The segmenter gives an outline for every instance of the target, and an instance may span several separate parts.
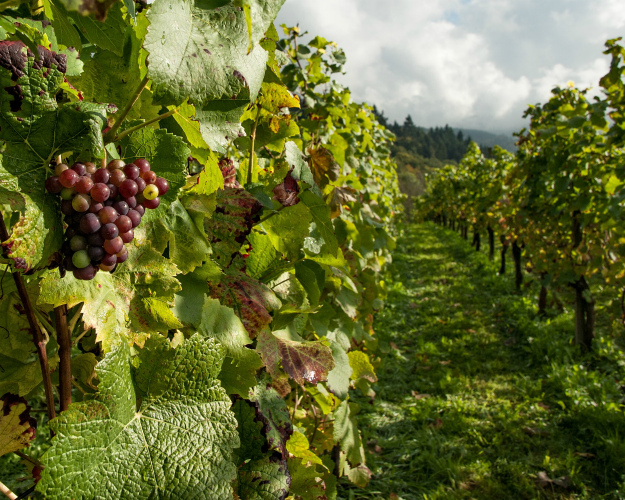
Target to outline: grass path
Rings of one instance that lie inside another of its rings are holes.
[[[368,499],[436,499],[625,498],[625,425],[623,389],[625,382],[622,330],[605,324],[595,354],[583,359],[569,342],[573,335],[572,306],[548,320],[535,319],[533,287],[529,286],[522,295],[516,294],[510,277],[496,276],[496,267],[453,232],[428,224],[408,227],[395,256],[396,282],[388,284],[391,290],[384,312],[379,315],[376,328],[381,347],[375,400],[360,395],[352,398],[361,405],[359,420],[368,453],[368,464],[374,475],[368,487],[363,490],[344,485],[339,498]]]

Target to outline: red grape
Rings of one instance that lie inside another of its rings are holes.
[[[126,163],[121,160],[116,159],[118,160],[113,160],[107,164],[107,169],[110,171],[114,171],[114,170],[123,168],[125,164]]]
[[[104,206],[102,203],[94,203],[92,202],[91,206],[90,206],[88,211],[91,213],[93,213],[97,214]]]
[[[131,230],[133,226],[132,225],[132,220],[126,215],[120,215],[115,222],[115,224],[119,230],[119,233],[124,233]]]
[[[107,271],[111,272],[115,269],[116,265],[117,264],[109,265],[105,265],[104,263],[100,263],[99,268],[99,269],[103,271]]]
[[[157,177],[157,178],[154,184],[158,187],[159,192],[159,196],[163,196],[164,195],[168,192],[169,188],[169,184],[167,180],[161,177]]]
[[[81,163],[77,162],[72,165],[71,169],[76,172],[79,176],[84,176],[86,173],[86,166]]]
[[[102,258],[101,263],[108,266],[114,266],[117,262],[117,258],[115,254],[112,254],[106,253],[104,257]]]
[[[81,176],[77,182],[74,187],[78,193],[84,194],[89,193],[92,188],[94,184],[93,180],[87,176]]]
[[[51,176],[53,177],[48,177],[45,181],[45,187],[48,192],[55,194],[60,193],[64,187],[63,186],[60,182],[59,177],[57,176]]]
[[[141,220],[141,216],[137,210],[133,209],[132,209],[128,211],[127,217],[131,220],[132,224],[132,227],[135,228],[139,225]]]
[[[73,214],[74,210],[72,206],[72,202],[68,200],[62,200],[61,203],[61,211],[63,214],[68,216]]]
[[[93,181],[96,183],[103,183],[105,184],[109,182],[110,176],[110,172],[106,169],[101,168],[96,170],[96,171],[93,175]]]
[[[137,206],[133,209],[141,216],[143,216],[145,213],[145,209],[141,204],[137,204]]]
[[[104,244],[104,240],[99,233],[100,232],[96,232],[87,236],[87,242],[89,246],[101,246]]]
[[[129,179],[125,179],[119,186],[119,192],[121,196],[125,198],[132,197],[136,195],[138,191],[138,187],[136,181]]]
[[[97,171],[97,167],[94,163],[90,162],[86,162],[85,165],[87,174],[92,175]]]
[[[111,183],[119,187],[120,186],[122,182],[126,180],[126,176],[122,170],[114,170],[112,171],[111,172],[110,179],[110,183]]]
[[[148,209],[156,209],[160,204],[160,199],[161,198],[157,197],[151,200],[146,200],[143,202],[143,206]]]
[[[123,170],[127,178],[133,180],[139,177],[140,171],[139,167],[131,163],[124,166]]]
[[[105,240],[111,240],[117,237],[119,233],[119,231],[116,225],[112,223],[108,223],[103,225],[100,229],[100,234]],[[105,249],[106,247],[106,241],[105,242]]]
[[[134,233],[133,229],[131,229],[128,231],[120,234],[120,236],[121,238],[124,243],[130,243],[134,238]]]
[[[80,177],[73,169],[69,169],[62,172],[59,176],[59,180],[62,185],[67,188],[70,188],[74,186]]]
[[[113,208],[121,215],[125,215],[129,212],[129,208],[128,204],[124,201],[119,201],[113,204]]]
[[[135,179],[135,181],[138,187],[138,192],[142,192],[145,188],[147,184],[146,183],[143,179],[139,177],[140,178]]]
[[[140,171],[143,172],[150,170],[150,165],[148,161],[144,159],[140,158],[133,161],[134,164],[139,167]]]
[[[157,177],[156,173],[152,171],[145,171],[147,172],[142,172],[141,177],[147,184],[152,184],[156,181]]]
[[[118,218],[118,214],[116,210],[111,206],[107,206],[102,209],[98,214],[101,222],[104,224],[113,223]]]
[[[77,269],[73,271],[73,274],[76,279],[83,280],[90,280],[94,278],[98,270],[99,269],[91,265],[89,265],[81,269]]]
[[[101,224],[96,214],[88,213],[82,216],[79,223],[79,227],[82,232],[86,234],[90,234],[95,232],[99,230],[101,226]]]
[[[104,241],[104,248],[108,253],[112,254],[120,252],[124,248],[124,244],[121,238],[118,235],[117,237]]]
[[[108,183],[107,186],[108,187],[110,191],[110,196],[108,197],[113,199],[117,197],[119,193],[118,187],[115,185],[111,183]]]
[[[106,254],[105,249],[101,246],[90,246],[87,248],[87,252],[89,256],[92,261],[101,261],[102,259]]]
[[[125,248],[123,248],[120,252],[116,254],[117,258],[117,263],[122,263],[127,260],[128,256],[128,250]]]

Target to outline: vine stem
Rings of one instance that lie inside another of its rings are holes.
[[[8,499],[14,500],[18,498],[16,494],[14,493],[7,487],[1,482],[0,483],[0,492],[4,494]]]
[[[257,112],[255,120],[252,131],[250,135],[251,140],[250,155],[249,166],[248,170],[247,183],[250,184],[252,183],[253,170],[254,162],[254,149],[257,129],[261,111],[261,107],[257,105]]]
[[[111,140],[105,142],[112,142],[116,142],[133,132],[154,123],[171,116],[179,110],[179,108],[175,108],[145,122],[125,130]]]
[[[137,88],[124,109],[121,114],[115,122],[112,127],[107,133],[105,139],[114,138],[117,131],[138,99],[145,88],[149,80],[147,74]],[[114,141],[110,141],[106,140],[106,142],[116,142]]]
[[[13,272],[12,275],[17,288],[18,293],[25,311],[38,355],[42,374],[48,418],[53,419],[56,415],[53,391],[50,374],[45,339],[38,322],[22,276],[19,272]],[[6,226],[2,217],[0,215],[0,241],[3,242],[9,240],[9,235]]]
[[[60,410],[65,411],[71,403],[72,399],[71,391],[72,387],[71,360],[71,353],[72,345],[67,323],[67,306],[64,304],[54,308],[55,323],[57,335],[57,340],[59,347],[59,380]]]

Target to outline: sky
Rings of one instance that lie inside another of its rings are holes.
[[[598,81],[608,70],[610,58],[602,53],[606,39],[625,36],[625,0],[286,0],[276,24],[299,25],[301,29],[336,42],[347,54],[346,74],[336,78],[349,87],[355,100],[377,105],[391,119],[401,123],[409,113],[415,124],[428,127],[445,125],[507,134],[520,129],[526,124],[522,117],[527,105],[547,101],[554,86],[572,81],[580,88],[592,87],[599,94]]]

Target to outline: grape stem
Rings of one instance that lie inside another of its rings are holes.
[[[117,131],[140,96],[145,87],[146,87],[149,80],[147,74],[137,88],[124,109],[121,114],[115,122],[112,127],[107,133],[105,137],[105,142],[116,142],[113,140],[109,140],[110,138],[114,138]]]
[[[251,141],[250,154],[249,166],[247,180],[247,185],[252,183],[253,170],[254,162],[254,149],[257,129],[260,117],[261,107],[257,104],[257,112],[254,124],[250,136]]]
[[[18,293],[25,311],[39,359],[42,374],[48,418],[51,420],[56,417],[55,405],[48,360],[46,348],[46,341],[38,322],[22,276],[19,272],[13,272],[12,275],[17,288]],[[9,235],[6,226],[2,217],[0,217],[0,241],[4,242],[9,239]],[[50,430],[52,437],[54,434]]]
[[[116,142],[120,140],[124,137],[140,129],[173,115],[175,113],[179,110],[179,108],[175,108],[171,110],[147,121],[135,126],[125,130],[111,140],[105,141],[108,143],[112,142]]]
[[[71,362],[71,350],[72,348],[70,335],[67,323],[67,306],[63,304],[54,308],[54,313],[57,336],[57,342],[59,346],[59,387],[60,411],[66,411],[72,399],[71,391],[72,385]]]

